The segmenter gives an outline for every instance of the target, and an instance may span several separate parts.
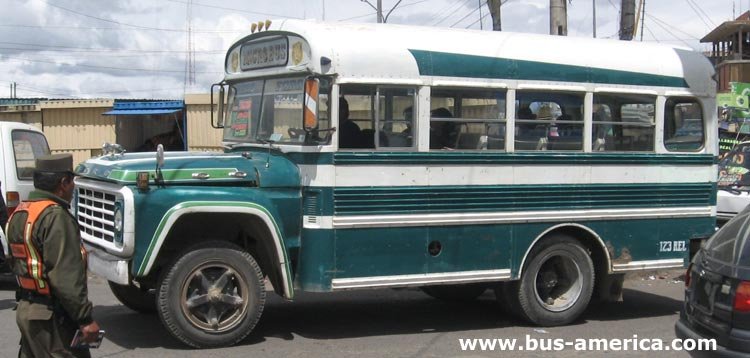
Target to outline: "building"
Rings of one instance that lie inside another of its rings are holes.
[[[701,43],[712,43],[712,48],[710,52],[709,57],[716,69],[718,86],[718,92],[726,92],[730,90],[729,82],[750,82],[750,11],[743,14],[733,21],[727,21],[721,24],[700,40]]]
[[[0,120],[27,123],[39,128],[46,134],[52,153],[72,153],[76,164],[101,153],[101,148],[104,143],[122,143],[128,151],[148,150],[152,149],[149,144],[153,138],[165,140],[172,134],[178,137],[180,147],[175,149],[206,151],[221,151],[222,131],[212,127],[210,121],[210,96],[206,94],[185,95],[185,101],[166,101],[144,100],[140,101],[103,99],[0,99]]]

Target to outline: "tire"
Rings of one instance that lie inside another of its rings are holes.
[[[215,242],[188,250],[168,269],[161,280],[157,298],[159,316],[163,324],[172,335],[183,343],[195,348],[206,348],[231,346],[244,339],[253,329],[261,317],[265,302],[264,276],[255,259],[248,253],[236,246]]]
[[[521,313],[528,320],[534,324],[541,326],[556,326],[569,324],[578,318],[585,310],[591,298],[594,284],[594,270],[593,263],[586,249],[575,240],[567,236],[557,235],[545,240],[534,249],[528,263],[525,267],[518,285],[517,295]]]
[[[502,311],[511,316],[524,320],[528,320],[521,308],[518,297],[519,281],[508,281],[506,282],[502,282],[495,286],[494,290],[495,290],[496,299]]]
[[[140,313],[151,314],[156,312],[156,297],[155,293],[150,293],[132,285],[122,285],[108,281],[109,286],[113,294],[122,304],[130,309]]]
[[[421,288],[423,292],[430,296],[441,300],[453,302],[462,302],[474,300],[483,294],[488,287],[486,284],[465,284],[463,285],[449,285],[427,286]]]

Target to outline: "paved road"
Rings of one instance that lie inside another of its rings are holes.
[[[95,316],[107,333],[103,347],[92,352],[94,357],[283,357],[463,357],[542,356],[568,357],[599,356],[603,353],[566,351],[553,353],[461,352],[458,338],[524,338],[527,334],[539,339],[612,338],[631,338],[635,333],[641,338],[674,339],[673,325],[678,316],[683,293],[683,284],[674,280],[681,272],[662,272],[663,279],[634,278],[626,281],[625,302],[591,307],[580,322],[566,327],[538,329],[501,313],[490,290],[472,304],[452,304],[433,299],[416,290],[385,290],[357,291],[329,294],[301,294],[293,304],[271,294],[260,323],[250,337],[236,347],[213,350],[189,350],[170,336],[161,325],[156,316],[137,314],[120,305],[100,278],[93,277],[89,280],[92,300],[95,304]],[[14,301],[10,277],[3,277],[0,291],[0,357],[15,357],[19,336],[15,323]],[[660,352],[659,357],[685,357],[686,353]],[[615,356],[645,356],[644,352],[616,352]]]

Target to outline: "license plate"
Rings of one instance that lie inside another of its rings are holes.
[[[703,278],[699,278],[694,287],[693,292],[693,301],[696,307],[708,315],[712,314],[716,293],[719,285]]]

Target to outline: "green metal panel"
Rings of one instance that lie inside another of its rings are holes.
[[[315,292],[323,292],[330,291],[331,284],[335,271],[335,239],[334,230],[323,230],[303,229],[301,243],[295,269],[295,287],[304,291]]]
[[[274,222],[275,226],[272,230],[277,230],[279,236],[282,240],[282,247],[286,247],[283,254],[291,257],[290,251],[296,251],[300,244],[300,223],[301,211],[299,190],[285,189],[233,187],[179,186],[169,186],[161,188],[155,188],[145,193],[134,189],[136,242],[132,268],[134,276],[144,275],[145,264],[152,255],[159,255],[155,247],[157,238],[165,231],[170,230],[164,224],[169,217],[174,214],[175,208],[184,206],[191,202],[198,202],[200,206],[212,205],[232,207],[237,205],[251,206],[267,213]]]
[[[513,277],[517,279],[521,261],[534,240],[550,228],[561,223],[543,223],[455,226],[420,228],[409,227],[395,228],[344,229],[336,231],[335,278],[349,278],[499,269],[511,269]],[[616,220],[581,222],[577,223],[588,227],[601,237],[605,245],[611,250],[616,263],[670,259],[687,259],[688,251],[660,251],[659,241],[686,241],[692,238],[705,237],[711,234],[715,220],[711,217],[693,218]],[[439,256],[433,257],[428,252],[428,245],[431,240],[441,241],[443,249]],[[306,264],[315,267],[327,267],[331,259],[325,256],[319,265]],[[307,275],[309,281],[314,280],[314,275]],[[311,255],[309,259],[317,259]]]
[[[335,251],[336,269],[335,277],[340,278],[416,274],[427,273],[427,228],[421,227],[406,227],[382,229],[372,228],[349,229],[336,231],[336,247]]]
[[[600,68],[521,60],[496,57],[489,57],[452,53],[419,50],[409,49],[417,63],[420,75],[427,76],[436,76],[493,79],[554,81],[627,85],[689,88],[684,78],[680,77],[668,76]]]
[[[578,185],[523,185],[461,186],[383,187],[341,187],[333,189],[334,205],[334,215],[352,215],[487,212],[581,209],[632,208],[649,208],[691,206],[707,206],[716,204],[715,183],[666,183],[664,184],[600,184]]]

